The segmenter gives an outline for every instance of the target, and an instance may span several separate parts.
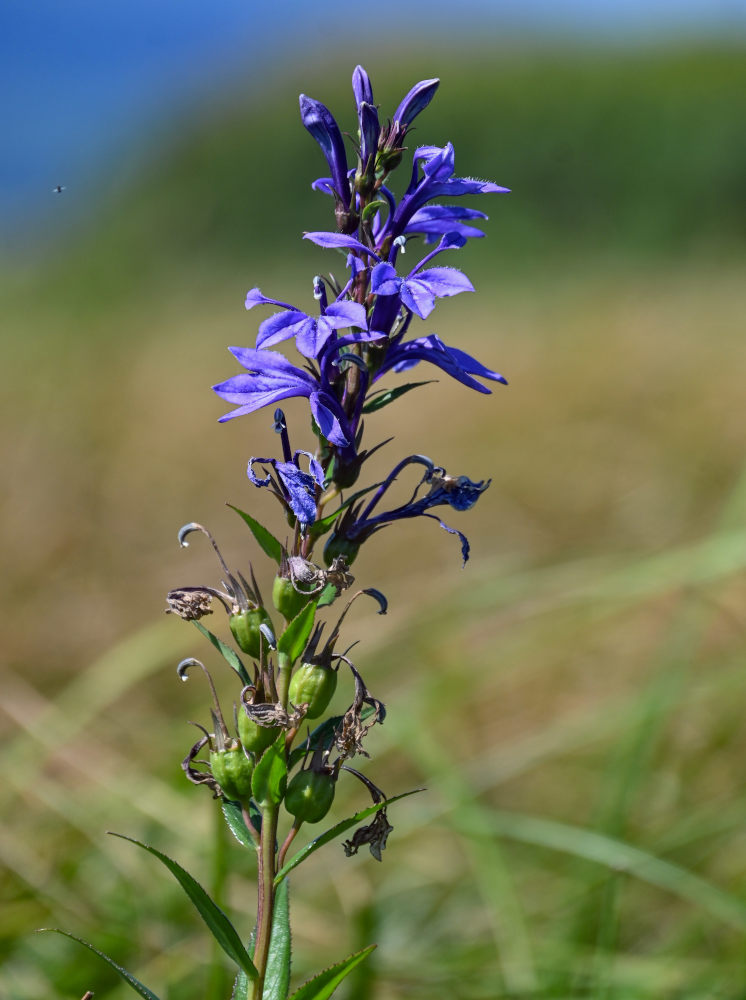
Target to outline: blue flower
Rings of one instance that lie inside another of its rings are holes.
[[[490,484],[491,480],[475,482],[464,476],[452,477],[423,455],[411,455],[400,462],[378,488],[372,498],[365,505],[362,501],[350,508],[338,519],[330,542],[332,551],[342,541],[358,546],[377,531],[398,520],[423,516],[436,520],[444,530],[459,536],[464,564],[468,560],[470,548],[468,541],[463,533],[447,525],[435,515],[428,513],[432,507],[447,505],[458,511],[469,510]],[[374,513],[375,508],[403,469],[412,464],[422,465],[426,470],[408,503],[378,514]],[[424,486],[428,487],[427,493],[419,495]]]
[[[337,205],[337,223],[343,231],[354,231],[357,227],[357,217],[350,213],[351,199],[351,191],[348,176],[348,169],[343,137],[338,125],[328,109],[320,102],[301,94],[299,99],[302,123],[320,146],[329,166],[332,176],[332,189]]]
[[[410,369],[421,361],[432,363],[463,384],[482,393],[491,392],[472,376],[507,384],[505,377],[494,371],[487,368],[466,352],[446,345],[434,333],[430,335],[390,346],[383,362],[375,376],[375,381],[391,370],[399,372]]]
[[[218,419],[224,422],[292,397],[308,397],[312,414],[322,433],[329,442],[344,447],[352,444],[354,437],[346,416],[334,394],[331,386],[322,377],[296,367],[278,352],[235,347],[229,349],[246,371],[212,387],[216,394],[238,408]]]
[[[291,461],[281,462],[273,458],[251,458],[248,463],[247,474],[250,481],[258,487],[271,487],[273,492],[290,507],[300,523],[304,526],[312,523],[316,518],[317,506],[317,494],[324,486],[324,474],[322,466],[308,451],[296,450]],[[261,480],[253,471],[253,463],[263,463],[270,466],[276,475],[269,473]],[[299,467],[299,455],[307,457],[309,461],[309,472],[304,472]]]
[[[423,319],[430,315],[435,306],[435,298],[440,297],[449,297],[464,291],[474,291],[473,286],[467,277],[458,269],[446,267],[437,267],[422,271],[424,265],[439,253],[446,249],[456,249],[463,246],[466,241],[463,236],[451,232],[442,238],[437,248],[420,261],[405,278],[398,277],[392,263],[386,262],[379,263],[373,270],[371,276],[371,291],[377,295],[386,296],[397,295],[403,305]]]
[[[316,293],[320,301],[320,316],[313,317],[289,304],[263,296],[258,288],[252,289],[246,297],[246,309],[258,304],[275,304],[287,311],[274,314],[260,324],[256,344],[257,348],[268,348],[294,336],[298,350],[305,358],[316,359],[337,330],[354,326],[360,328],[354,339],[361,341],[375,339],[383,335],[368,332],[366,310],[362,305],[348,300],[340,299],[327,306],[322,284],[322,290]]]

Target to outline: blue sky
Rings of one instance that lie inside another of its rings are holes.
[[[17,228],[59,182],[71,191],[95,177],[107,159],[133,157],[136,137],[168,119],[170,110],[192,100],[203,102],[222,92],[233,80],[260,79],[262,66],[293,63],[303,52],[322,52],[332,39],[351,65],[360,58],[353,17],[354,3],[289,0],[263,4],[253,0],[1,0],[0,9],[0,128],[3,140],[0,161],[0,228]],[[436,0],[376,0],[377,27],[368,32],[364,48],[397,44],[409,35],[420,44],[429,36],[494,37],[496,43],[507,34],[534,33],[636,43],[669,37],[746,34],[746,0],[510,0],[459,0],[457,18],[454,4]]]

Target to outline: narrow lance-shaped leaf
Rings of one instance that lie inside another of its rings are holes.
[[[246,825],[240,803],[221,797],[221,807],[226,823],[236,839],[242,846],[256,848],[256,844],[252,837],[250,832]],[[252,822],[258,831],[261,817],[257,814],[251,816]]]
[[[227,505],[237,512],[249,527],[256,540],[266,555],[275,560],[279,566],[281,561],[283,552],[283,547],[279,541],[262,525],[249,514],[231,504]]]
[[[275,885],[279,884],[290,872],[304,861],[317,850],[351,828],[357,825],[363,820],[399,800],[425,790],[420,788],[397,795],[382,801],[363,810],[351,817],[338,823],[310,842],[289,861],[283,867],[277,874],[275,878]]]
[[[287,783],[287,766],[284,751],[285,738],[286,734],[282,731],[274,742],[263,753],[254,770],[252,777],[252,795],[258,806],[263,809],[273,805],[278,805],[283,799]]]
[[[287,1000],[290,983],[291,961],[291,936],[289,920],[289,884],[287,879],[276,889],[268,959],[262,1000]]]
[[[221,640],[197,620],[193,620],[193,623],[197,628],[211,643],[221,654],[226,661],[238,675],[245,686],[251,683],[248,673],[242,662],[233,649]]]
[[[123,978],[133,990],[146,1000],[160,1000],[154,993],[138,980],[127,970],[118,964],[106,954],[100,951],[92,945],[84,940],[66,931],[56,928],[40,928],[38,932],[53,932],[67,937],[79,943],[101,958]]]
[[[350,956],[320,973],[302,986],[291,996],[289,1000],[329,1000],[336,988],[357,965],[361,962],[375,949],[376,945],[371,945],[361,951]]]
[[[289,624],[278,640],[278,652],[288,656],[291,664],[295,662],[305,648],[312,630],[317,606],[316,600],[309,602]]]
[[[367,414],[380,409],[387,405],[406,393],[415,388],[432,383],[438,380],[428,380],[414,383],[409,383],[385,390],[369,398],[362,408],[362,412]]]
[[[137,840],[114,832],[112,835],[128,841],[140,847],[157,858],[170,870],[189,897],[205,923],[225,953],[253,980],[258,977],[258,973],[237,932],[226,915],[209,896],[199,883],[182,867],[166,855],[156,849]]]

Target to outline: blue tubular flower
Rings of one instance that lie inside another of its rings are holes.
[[[480,211],[460,206],[438,205],[424,207],[415,212],[405,229],[408,234],[424,234],[426,244],[434,243],[439,236],[449,233],[457,233],[466,239],[484,237],[485,233],[462,220],[487,219],[487,215]]]
[[[374,104],[372,87],[368,75],[362,66],[358,65],[353,72],[352,85],[357,107],[359,125],[360,155],[363,172],[367,172],[372,163],[371,159],[376,154],[380,132],[380,127],[377,110]]]
[[[432,99],[439,85],[439,79],[434,78],[417,83],[405,96],[394,113],[392,120],[402,126],[408,127],[417,115],[426,108]]]
[[[274,314],[260,324],[256,344],[257,348],[267,348],[295,336],[298,350],[305,358],[316,359],[336,330],[355,326],[361,329],[355,336],[358,341],[376,339],[382,335],[368,332],[366,312],[362,305],[348,300],[339,300],[327,306],[323,283],[317,283],[321,290],[314,293],[320,303],[320,316],[313,317],[289,304],[263,296],[257,287],[247,294],[246,307],[250,308],[258,304],[276,304],[287,311]]]
[[[435,515],[428,513],[432,507],[446,505],[460,511],[469,510],[490,484],[491,480],[476,482],[465,476],[453,477],[447,475],[444,469],[435,466],[430,459],[420,455],[412,455],[400,462],[378,488],[373,497],[364,508],[362,502],[346,511],[338,520],[329,543],[330,554],[344,544],[356,546],[361,544],[375,532],[398,520],[423,516],[437,520],[443,529],[458,536],[461,542],[462,555],[464,563],[468,560],[470,548],[468,541],[463,533],[447,525]],[[410,464],[423,465],[426,470],[408,503],[379,514],[373,514],[374,509],[402,470]],[[422,486],[429,486],[428,492],[419,497]]]
[[[378,264],[373,270],[371,276],[371,291],[380,296],[398,296],[402,304],[424,320],[434,309],[436,298],[452,296],[464,291],[474,291],[473,286],[467,277],[458,269],[445,267],[430,268],[422,273],[423,266],[443,250],[461,248],[465,242],[465,237],[450,232],[442,238],[437,248],[420,261],[405,278],[398,277],[392,264],[387,262]],[[392,246],[392,256],[396,248]]]
[[[401,200],[389,225],[387,234],[393,238],[406,232],[414,215],[430,201],[434,198],[442,196],[459,196],[471,194],[494,193],[506,193],[510,190],[490,182],[454,177],[454,149],[450,142],[443,147],[425,146],[417,149],[413,159],[413,171],[409,187]],[[422,177],[419,176],[419,166],[422,165]]]
[[[426,336],[390,346],[374,380],[378,380],[382,375],[391,370],[399,372],[413,367],[421,361],[432,363],[463,384],[482,393],[491,393],[489,389],[476,380],[475,376],[507,385],[507,380],[500,374],[487,368],[467,353],[452,347],[447,346],[434,334]]]
[[[312,414],[325,438],[333,444],[344,447],[352,445],[354,436],[349,426],[349,422],[333,392],[331,385],[320,376],[316,376],[293,365],[278,352],[232,347],[230,351],[248,373],[236,375],[212,387],[216,394],[229,403],[236,404],[237,408],[218,419],[223,422],[274,404],[286,398],[297,397],[308,398]]]
[[[317,489],[324,489],[324,473],[320,463],[308,452],[299,450],[294,453],[292,461],[280,462],[273,458],[251,458],[248,464],[247,473],[249,480],[258,487],[271,487],[273,491],[283,502],[287,504],[303,526],[309,525],[315,520],[317,508]],[[275,477],[269,472],[263,480],[257,477],[253,470],[253,463],[263,463],[272,467]],[[303,472],[299,466],[299,455],[305,455],[309,460],[309,472]]]
[[[337,123],[327,108],[320,102],[301,94],[299,99],[302,123],[320,146],[330,168],[337,207],[338,224],[344,222],[343,231],[350,227],[349,231],[354,231],[357,227],[357,221],[352,227],[352,220],[344,217],[350,212],[351,192],[348,177],[348,168],[343,138]]]

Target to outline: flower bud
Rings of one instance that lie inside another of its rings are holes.
[[[232,614],[229,619],[230,628],[236,642],[242,651],[253,658],[259,658],[260,654],[261,644],[265,640],[261,638],[260,626],[264,624],[272,630],[272,622],[264,607],[258,606]]]
[[[239,801],[248,800],[251,796],[251,781],[253,765],[242,749],[240,747],[233,749],[217,750],[210,753],[210,763],[213,777],[218,784],[224,796],[230,799]]]
[[[320,717],[326,710],[334,694],[337,684],[337,671],[331,667],[314,663],[302,663],[291,679],[289,687],[289,699],[296,706],[307,704],[306,718],[312,719]]]
[[[325,771],[301,770],[289,782],[284,801],[286,809],[298,822],[316,823],[323,819],[331,807],[335,793],[336,779],[333,774]]]
[[[288,621],[294,618],[303,609],[313,594],[305,594],[297,590],[290,578],[277,575],[273,584],[272,597],[274,606]]]
[[[254,754],[258,757],[276,738],[280,731],[280,727],[273,727],[261,726],[247,715],[245,711],[239,710],[237,717],[237,726],[240,739],[245,750]]]

